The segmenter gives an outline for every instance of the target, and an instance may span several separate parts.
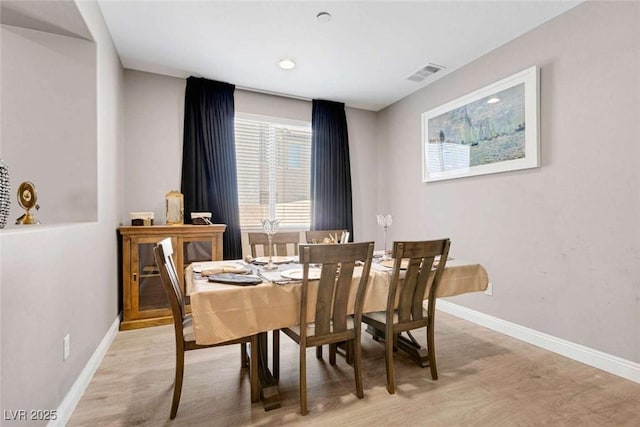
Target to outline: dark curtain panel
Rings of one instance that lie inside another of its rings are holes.
[[[181,191],[184,195],[185,222],[191,222],[190,212],[211,212],[213,223],[223,223],[227,225],[223,240],[224,259],[241,259],[242,255],[236,168],[234,121],[234,85],[209,80],[202,78],[188,77],[185,98],[183,155]]]
[[[312,211],[311,230],[346,229],[351,232],[351,242],[353,239],[352,196],[349,148],[347,126],[344,104],[335,102],[319,100],[313,100],[312,119],[311,189]]]

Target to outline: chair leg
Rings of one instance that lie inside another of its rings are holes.
[[[307,407],[307,398],[306,375],[306,348],[300,345],[299,375],[300,401],[301,415],[307,415],[308,412]]]
[[[390,394],[395,394],[395,383],[393,361],[394,344],[395,340],[395,334],[391,330],[387,329],[386,333],[385,346],[385,359],[386,367],[387,385],[387,389]]]
[[[336,343],[333,343],[329,344],[329,359],[330,365],[336,365],[336,361],[337,345]]]
[[[437,380],[438,378],[436,361],[435,348],[435,335],[434,331],[433,322],[430,322],[427,328],[427,345],[428,357],[431,374],[433,380]]]
[[[247,357],[247,354],[246,343],[242,343],[240,344],[241,354],[241,368],[245,368],[249,367],[249,361]]]
[[[345,357],[347,364],[352,365],[354,364],[354,342],[350,341],[346,341],[346,352]]]
[[[316,346],[316,358],[318,359],[322,359],[323,355],[323,351],[322,346]]]
[[[183,381],[184,367],[184,350],[181,346],[177,346],[176,351],[176,364],[174,384],[174,390],[172,403],[170,415],[170,419],[174,419],[176,416],[180,400]]]
[[[272,353],[273,351],[272,360],[273,367],[272,372],[273,376],[277,383],[279,379],[279,370],[280,364],[279,360],[280,336],[279,330],[275,330],[272,332],[273,336],[272,338],[273,342],[273,346]]]
[[[361,343],[358,335],[353,341],[349,341],[348,347],[354,348],[353,362],[355,375],[356,389],[356,393],[358,398],[362,399],[364,397],[363,386],[362,370],[361,365]]]
[[[256,334],[251,337],[250,348],[251,353],[250,360],[250,374],[251,396],[251,402],[254,403],[259,401],[260,389],[259,391],[258,370],[258,339]]]

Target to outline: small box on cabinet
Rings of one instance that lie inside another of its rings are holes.
[[[192,212],[191,215],[192,224],[195,225],[211,225],[212,223],[211,219],[213,215],[209,212]]]
[[[154,217],[154,212],[130,212],[131,226],[149,226],[153,225]]]

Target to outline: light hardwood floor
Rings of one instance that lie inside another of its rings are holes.
[[[174,343],[172,325],[119,332],[94,378],[72,416],[68,426],[174,426],[275,425],[303,423],[311,425],[346,426],[416,425],[448,426],[640,426],[640,385],[516,340],[438,311],[436,319],[436,339],[439,379],[432,381],[428,369],[419,368],[400,352],[395,355],[397,393],[390,396],[385,389],[384,346],[372,340],[368,334],[363,334],[363,364],[365,396],[361,401],[356,397],[352,369],[339,356],[337,366],[329,365],[326,349],[324,361],[317,360],[312,349],[307,352],[309,416],[299,416],[297,346],[286,336],[281,335],[281,371],[280,388],[282,408],[265,413],[261,403],[251,404],[248,373],[240,368],[238,346],[232,346],[194,351],[186,354],[184,383],[181,402],[176,419],[170,423],[169,416],[174,368]],[[425,342],[424,331],[417,331],[416,338]]]

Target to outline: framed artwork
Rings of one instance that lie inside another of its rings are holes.
[[[422,182],[429,182],[515,170],[539,167],[539,69],[534,66],[422,114]]]

